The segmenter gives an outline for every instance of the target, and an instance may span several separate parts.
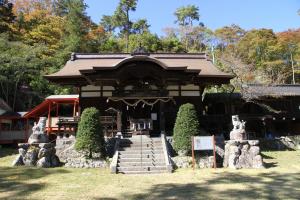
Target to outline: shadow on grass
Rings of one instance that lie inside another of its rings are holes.
[[[278,163],[276,162],[264,162],[264,164],[265,168],[269,168],[278,167]]]
[[[3,157],[7,156],[16,155],[18,152],[17,148],[11,145],[10,146],[6,145],[7,146],[2,146],[0,149],[0,158]]]
[[[267,155],[263,152],[261,152],[261,155],[263,159],[276,159],[274,157]]]
[[[30,193],[43,189],[47,185],[40,183],[30,183],[35,179],[39,179],[46,176],[57,173],[68,173],[68,171],[60,168],[44,169],[40,168],[18,167],[0,167],[0,200],[3,194],[5,199],[23,199]]]
[[[225,172],[212,179],[206,180],[200,183],[182,184],[155,184],[147,190],[139,194],[130,195],[126,194],[121,195],[123,199],[196,199],[267,199],[299,199],[300,195],[300,192],[298,188],[300,183],[300,173],[261,173],[255,176],[241,174],[237,171],[236,173],[229,172]]]

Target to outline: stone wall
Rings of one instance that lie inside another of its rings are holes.
[[[80,168],[105,168],[109,166],[109,162],[104,159],[100,157],[102,155],[94,153],[93,155],[93,159],[90,159],[86,158],[84,154],[79,152],[75,150],[75,143],[76,141],[74,137],[70,137],[72,138],[58,138],[56,141],[56,147],[57,155],[62,162],[63,162],[65,167]]]
[[[225,142],[225,153],[224,157],[223,166],[235,169],[246,168],[263,168],[263,162],[261,154],[258,140],[240,140],[242,141],[234,140],[230,140]]]
[[[260,146],[263,151],[280,150],[295,150],[300,149],[300,135],[297,135],[293,136],[283,136],[278,138],[272,139],[261,139],[260,142]]]
[[[167,136],[167,144],[172,157],[173,163],[177,168],[185,168],[192,167],[192,157],[190,156],[178,156],[173,148],[173,137],[169,136]],[[195,159],[196,167],[199,168],[212,168],[214,162],[213,151],[195,151]],[[223,165],[224,151],[224,139],[216,137],[216,157],[217,167],[221,167]]]
[[[213,168],[214,162],[214,157],[212,156],[201,156],[201,158],[198,154],[195,159],[195,167],[198,168]],[[176,168],[191,168],[192,166],[192,157],[190,156],[175,156],[177,157],[172,157],[173,164],[175,167]]]

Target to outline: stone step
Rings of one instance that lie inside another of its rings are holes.
[[[126,150],[131,149],[135,150],[146,149],[163,149],[163,147],[161,146],[119,146],[119,150]]]
[[[134,166],[136,167],[117,167],[118,172],[127,171],[127,172],[130,171],[142,171],[146,172],[151,171],[159,171],[164,170],[168,171],[167,170],[166,166],[141,166],[143,167],[139,166]]]
[[[122,162],[117,164],[117,166],[122,167],[139,166],[143,165],[141,166],[165,166],[165,162],[161,162],[163,161],[159,162]]]
[[[125,140],[130,141],[141,141],[139,140],[148,141],[157,141],[162,139],[160,138],[149,138],[141,137],[143,138],[137,137],[133,138],[128,138],[130,139],[127,138],[122,140],[127,141]]]
[[[120,140],[120,143],[157,143],[161,142],[161,140]]]
[[[118,163],[129,162],[141,162],[141,158],[130,158],[126,157],[124,158],[120,158],[118,159]],[[149,162],[149,163],[153,162],[157,163],[161,162],[165,162],[165,159],[161,157],[159,158],[142,158],[142,162]]]
[[[147,142],[143,141],[145,142],[121,142],[118,144],[122,146],[135,145],[160,145],[162,144],[161,141],[154,142],[152,141]]]
[[[155,144],[147,143],[149,144],[145,143],[142,143],[144,144],[120,144],[119,147],[124,147],[122,148],[129,147],[162,147],[162,144],[161,143]]]
[[[142,154],[138,153],[139,154],[134,153],[136,154],[131,153],[133,154],[128,154],[120,152],[119,157],[120,158],[164,158],[164,155],[162,154],[156,154],[150,153],[152,154],[147,153],[146,155],[146,153]]]
[[[166,170],[156,170],[154,171],[118,171],[118,173],[123,174],[130,174],[128,175],[133,174],[155,174],[168,173],[168,171]]]
[[[150,153],[157,154],[163,154],[163,150],[161,149],[142,149],[142,150],[140,149],[136,150],[132,149],[122,150],[119,149],[119,153],[124,155],[125,154],[152,154]]]
[[[145,146],[140,146],[142,147],[119,147],[119,151],[124,150],[133,150],[140,151],[141,149],[144,150],[144,149],[148,150],[152,149],[150,150],[163,150],[163,147],[161,146],[154,146],[156,147],[152,146],[147,146],[149,147]]]

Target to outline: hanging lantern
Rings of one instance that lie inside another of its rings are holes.
[[[109,98],[107,98],[106,103],[109,103]]]
[[[127,104],[127,110],[129,110],[129,106]]]

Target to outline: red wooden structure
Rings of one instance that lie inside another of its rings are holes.
[[[39,117],[47,117],[46,129],[48,134],[52,134],[51,133],[55,134],[60,131],[60,127],[58,126],[58,122],[59,122],[61,118],[68,119],[70,120],[73,119],[79,115],[79,96],[77,95],[54,95],[47,97],[43,102],[34,108],[23,117],[27,120],[27,122],[31,119],[38,121]],[[60,116],[60,109],[65,105],[73,106],[72,107],[72,113],[64,114],[64,116]],[[74,129],[70,128],[69,127],[69,131],[74,131]]]

